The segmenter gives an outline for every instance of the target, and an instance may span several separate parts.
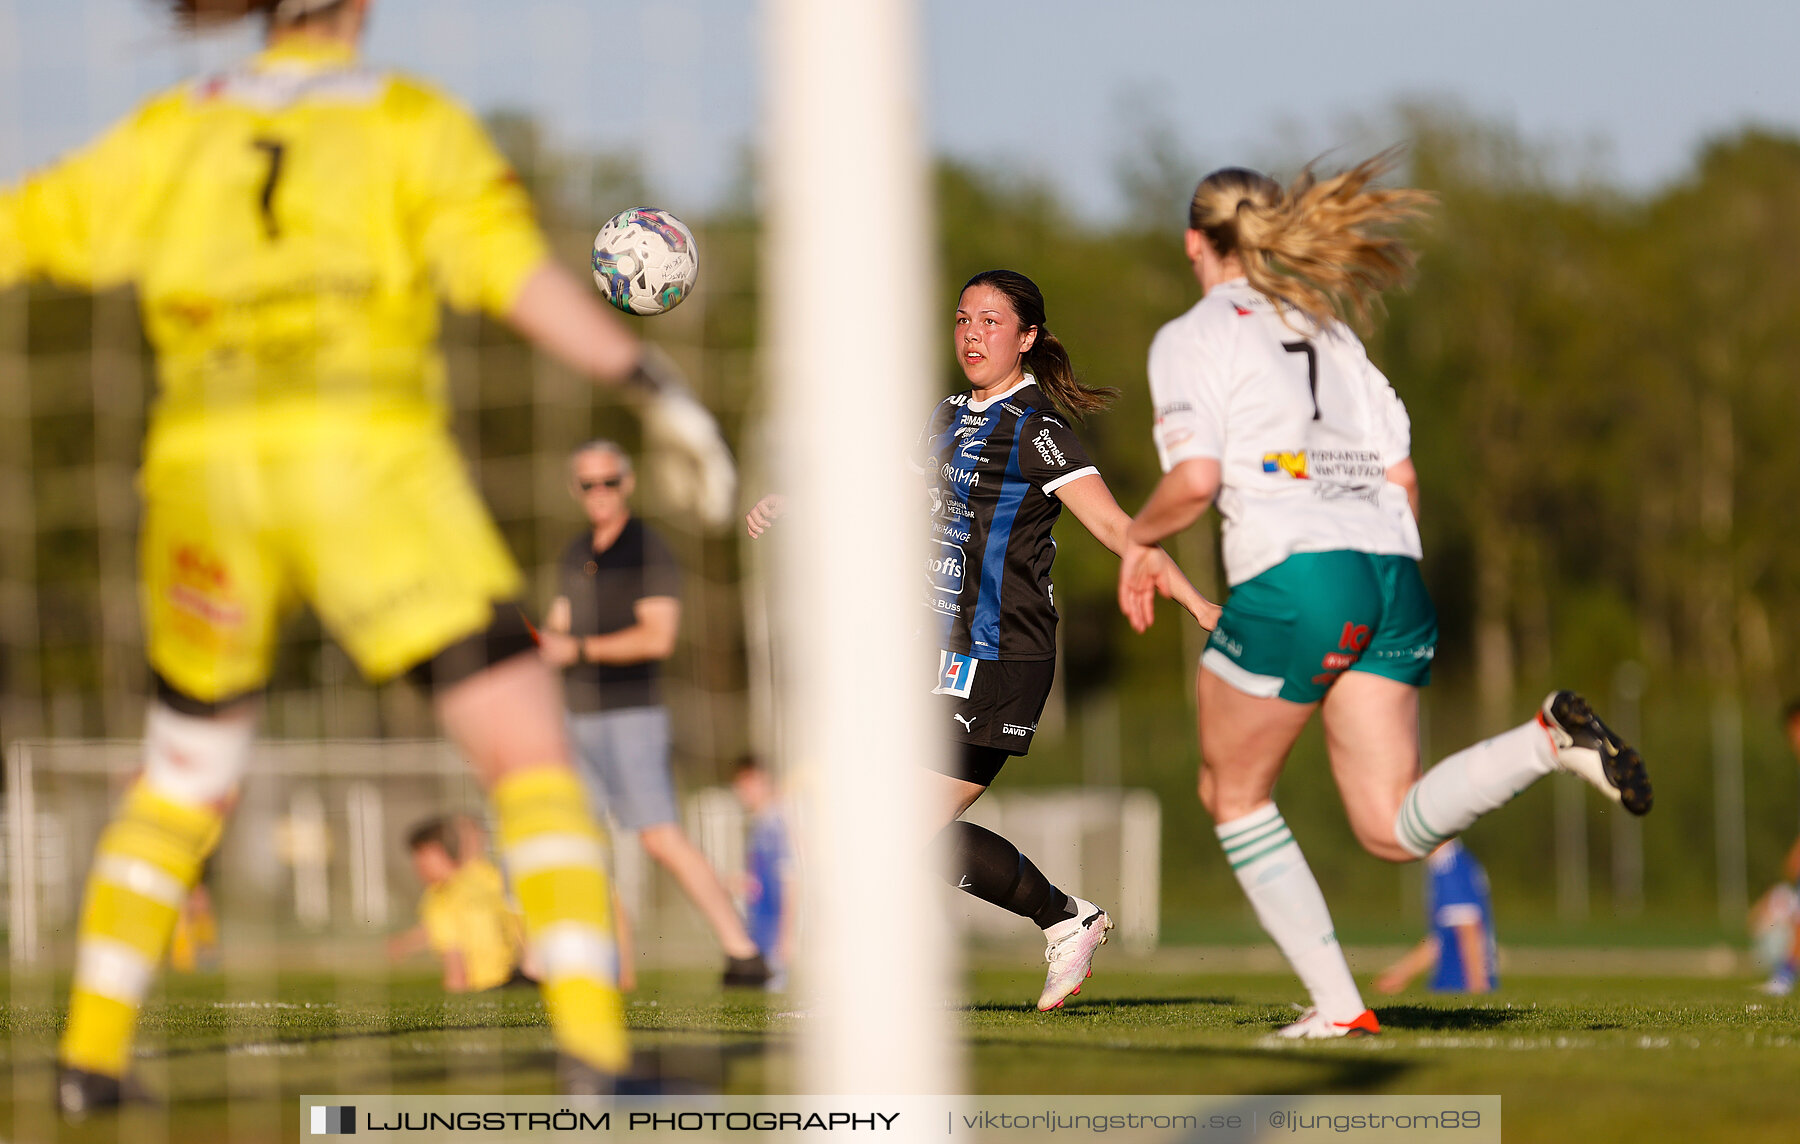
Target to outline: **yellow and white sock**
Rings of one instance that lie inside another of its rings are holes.
[[[541,967],[541,986],[556,1042],[564,1052],[611,1074],[623,1072],[629,1063],[621,997],[617,989],[618,953],[610,927],[610,898],[604,870],[603,837],[587,807],[584,793],[576,774],[565,766],[546,766],[503,778],[492,790],[503,854],[525,921],[528,936]]]
[[[141,778],[128,794],[118,814],[102,834],[88,878],[80,924],[69,1016],[58,1054],[63,1064],[118,1078],[126,1072],[139,1009],[154,977],[185,899],[222,830],[223,817],[211,807],[172,800]]]

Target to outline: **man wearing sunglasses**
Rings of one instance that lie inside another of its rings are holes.
[[[630,459],[614,441],[598,440],[580,445],[570,456],[571,491],[581,504],[591,527],[573,539],[562,555],[559,568],[560,595],[553,602],[540,637],[543,658],[563,670],[571,741],[590,794],[621,830],[635,832],[648,855],[669,870],[708,923],[726,954],[725,985],[761,986],[771,974],[717,876],[681,828],[670,771],[669,717],[659,689],[660,664],[674,652],[679,626],[681,572],[665,542],[631,514],[634,473]],[[630,966],[621,966],[621,980],[631,980]]]

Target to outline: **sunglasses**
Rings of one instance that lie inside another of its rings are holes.
[[[581,480],[577,482],[580,491],[584,493],[590,492],[597,488],[603,487],[610,490],[620,489],[626,478],[621,475],[598,480]]]

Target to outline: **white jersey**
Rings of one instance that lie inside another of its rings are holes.
[[[1222,470],[1218,506],[1224,521],[1223,557],[1228,580],[1233,586],[1272,568],[1294,553],[1345,550],[1420,558],[1423,550],[1404,489],[1385,480],[1386,469],[1410,455],[1410,423],[1402,402],[1351,331],[1338,321],[1318,332],[1305,317],[1289,309],[1287,325],[1275,304],[1240,278],[1214,287],[1197,305],[1159,330],[1149,353],[1149,380],[1156,414],[1155,439],[1164,472],[1195,457],[1218,459]]]

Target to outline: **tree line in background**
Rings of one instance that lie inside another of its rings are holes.
[[[1752,128],[1711,141],[1681,178],[1642,194],[1558,174],[1555,157],[1506,130],[1462,115],[1408,108],[1384,134],[1410,142],[1408,181],[1441,197],[1430,221],[1415,230],[1419,273],[1366,335],[1370,353],[1408,403],[1423,491],[1424,566],[1443,625],[1429,743],[1439,753],[1520,720],[1551,686],[1578,686],[1601,703],[1629,691],[1660,796],[1641,843],[1649,912],[1697,918],[1714,898],[1723,855],[1712,842],[1722,799],[1747,802],[1746,862],[1770,872],[1795,825],[1795,769],[1781,748],[1774,715],[1800,681],[1800,534],[1792,525],[1800,482],[1800,198],[1800,137]],[[1158,476],[1143,363],[1154,330],[1199,298],[1179,241],[1187,194],[1205,169],[1150,133],[1120,172],[1132,206],[1122,221],[1098,223],[1070,212],[1049,183],[944,163],[937,172],[943,352],[933,394],[959,386],[948,322],[960,282],[981,269],[1010,266],[1040,283],[1054,330],[1087,380],[1120,387],[1121,401],[1080,430],[1122,504],[1135,510]],[[1115,611],[1115,560],[1076,525],[1065,525],[1057,568],[1067,732],[1009,770],[1008,783],[1093,778],[1095,752],[1117,750],[1116,777],[1164,794],[1169,898],[1178,912],[1236,899],[1195,805],[1188,689],[1199,636],[1170,610],[1149,637],[1134,637]],[[35,286],[0,330],[24,370],[0,370],[0,384],[30,400],[0,402],[0,436],[30,435],[29,463],[0,459],[0,534],[66,491],[65,473],[108,462],[94,442],[136,441],[146,385],[107,397],[122,354],[102,348],[94,323],[118,307]],[[458,318],[446,330],[459,423],[504,528],[528,568],[546,568],[578,518],[554,488],[521,498],[506,456],[555,455],[594,432],[634,439],[631,419],[603,400],[574,420],[534,414],[547,370],[492,321]],[[729,209],[696,221],[705,259],[695,301],[640,328],[672,346],[749,460],[746,497],[757,493],[762,402],[756,368],[762,280],[751,178]],[[1,664],[15,728],[25,704],[142,685],[94,653],[108,606],[96,552],[108,523],[97,518],[37,528],[28,558],[0,554],[0,579],[36,582],[32,639],[11,623]],[[535,193],[556,249],[579,266],[598,221],[646,196],[633,164],[617,158],[556,154],[527,118],[496,116],[491,126]],[[1372,859],[1320,860],[1355,848],[1329,790],[1317,739],[1306,740],[1280,796],[1334,899],[1383,917],[1407,895]],[[1470,836],[1502,887],[1538,904],[1550,902],[1551,794],[1541,787]],[[747,688],[742,612],[723,604],[708,611],[687,672],[713,692]],[[830,309],[830,328],[853,335],[858,295],[854,237],[819,236],[846,249],[842,283],[791,283],[786,301]],[[743,551],[728,537],[693,541],[686,552],[726,600],[741,578]],[[1205,591],[1222,592],[1212,523],[1185,540],[1176,552]],[[1609,902],[1609,816],[1589,804],[1594,882]],[[312,653],[287,657],[284,686],[318,686],[317,630],[300,631]],[[1735,792],[1713,763],[1735,724],[1747,761]]]

